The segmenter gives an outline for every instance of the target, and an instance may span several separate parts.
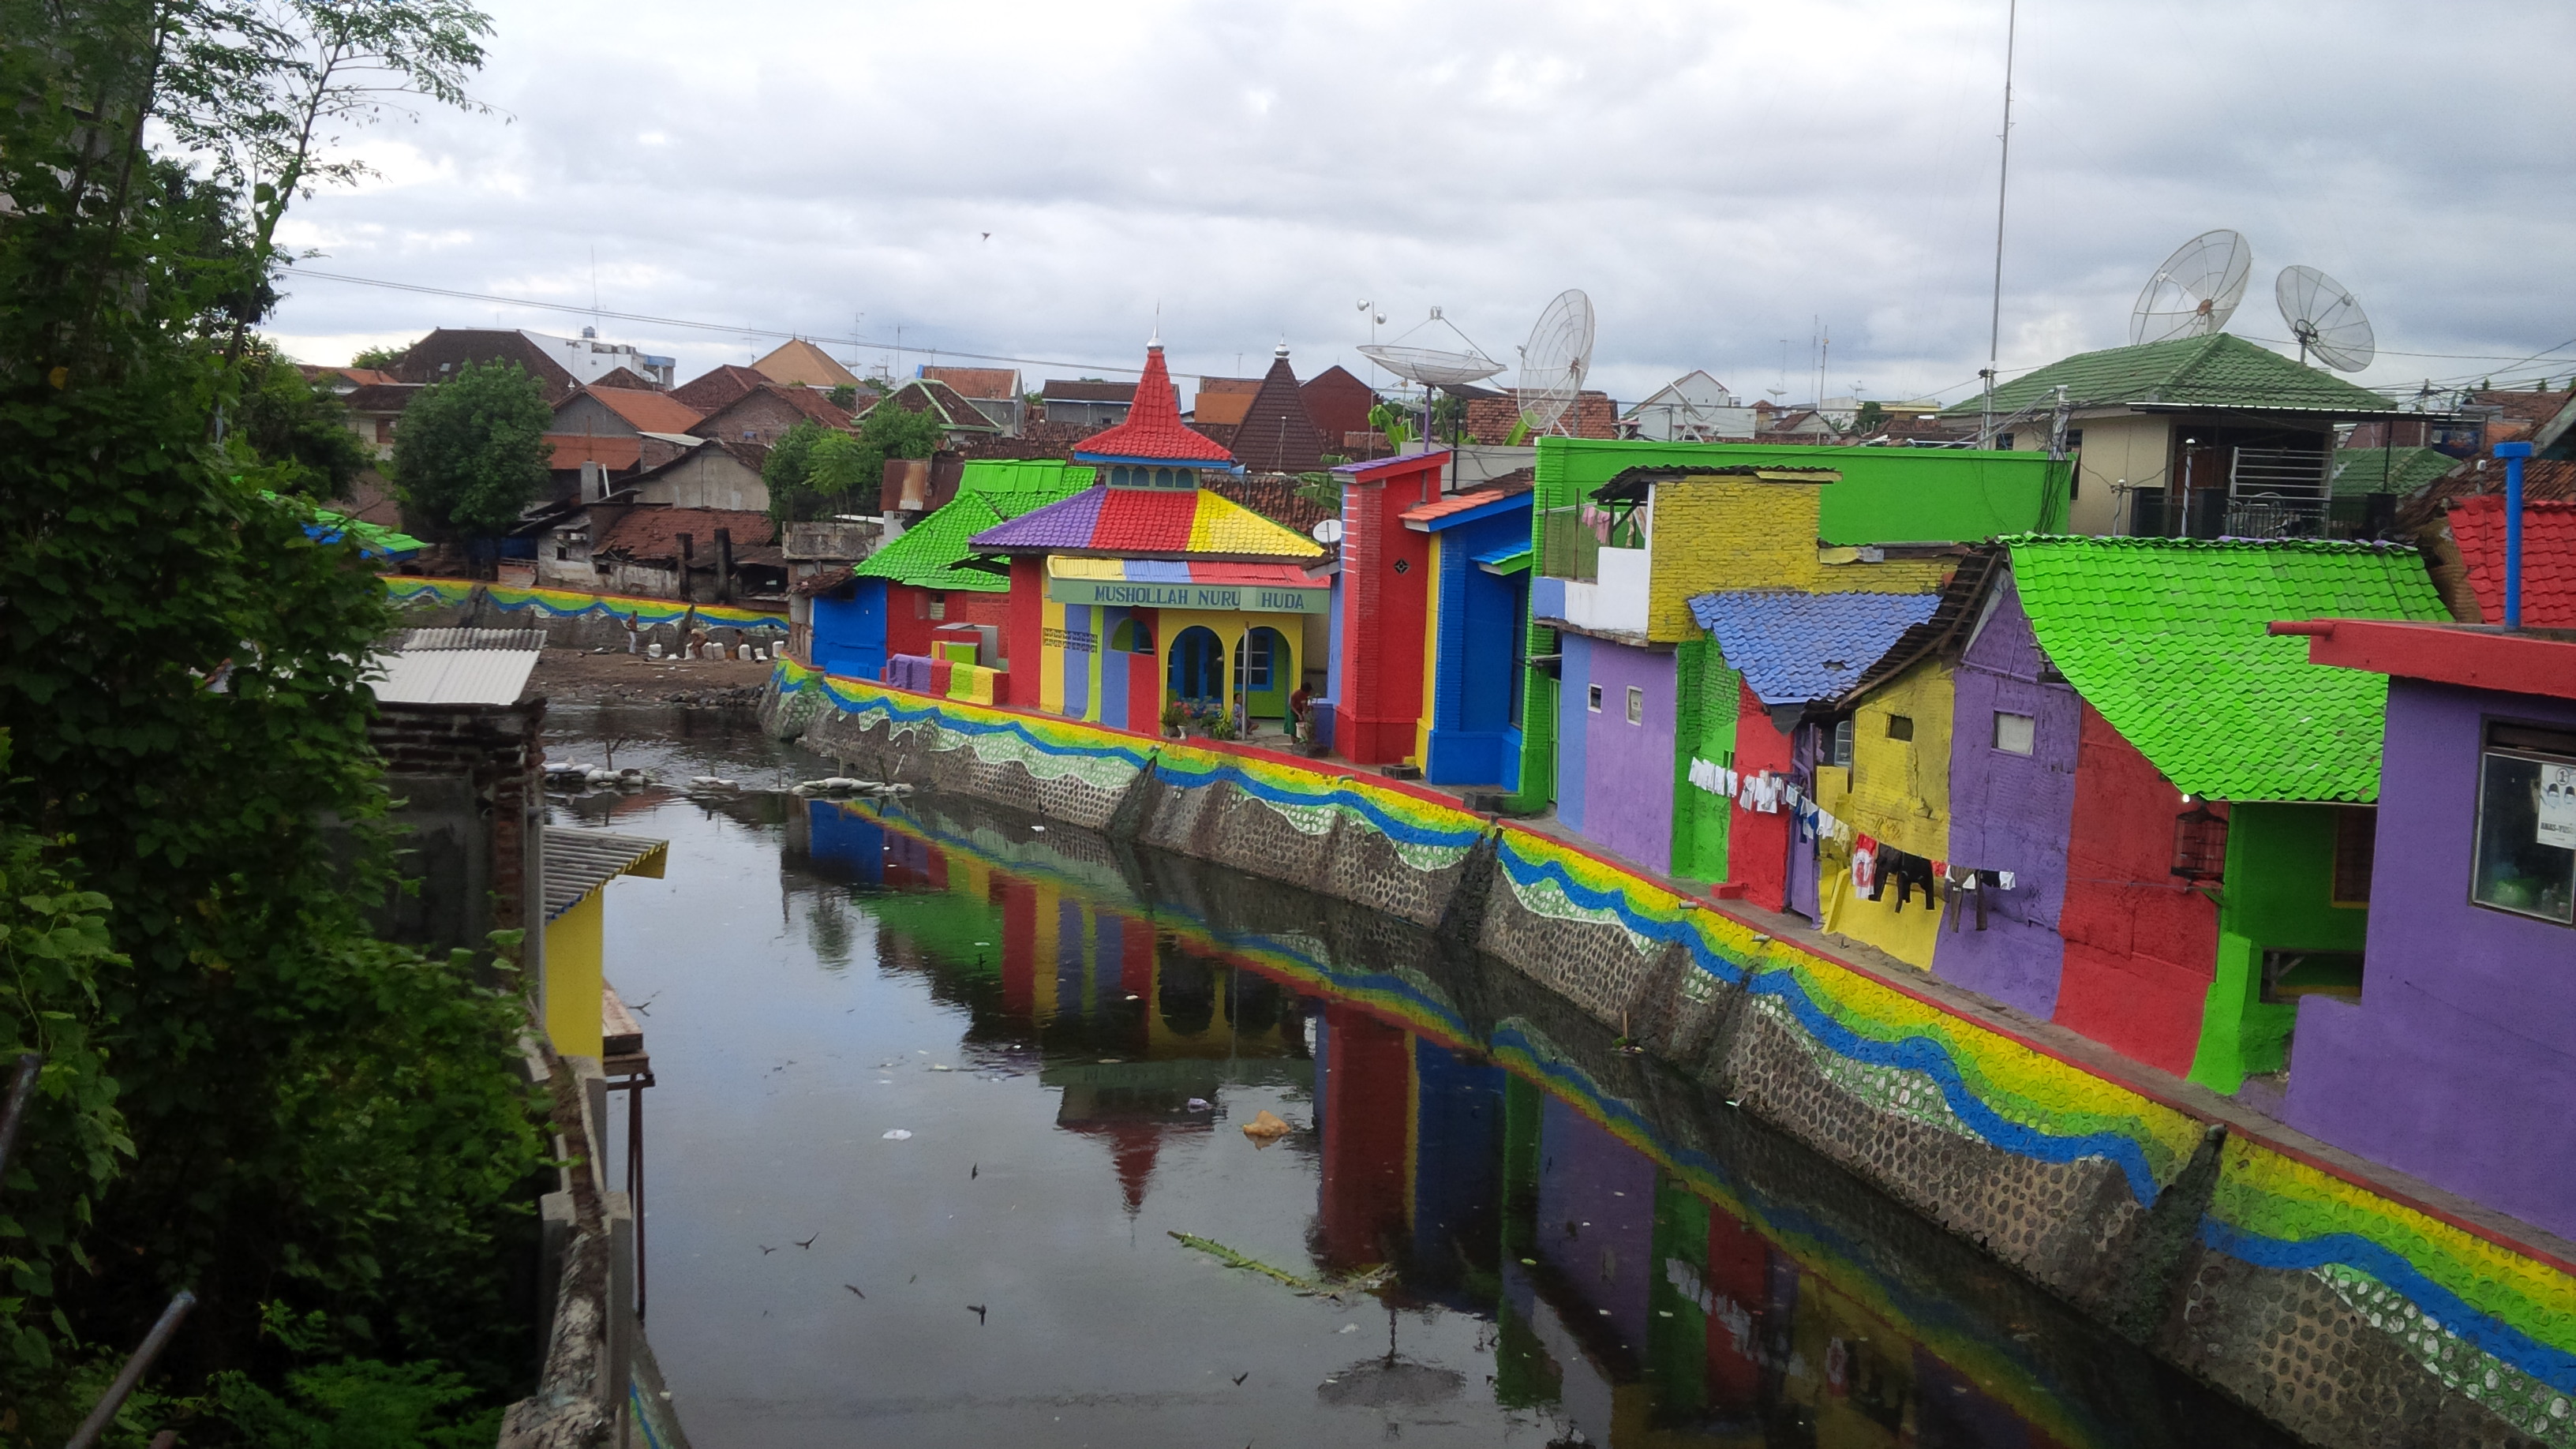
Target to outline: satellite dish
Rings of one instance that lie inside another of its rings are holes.
[[[1332,545],[1340,543],[1344,537],[1345,525],[1341,518],[1326,518],[1317,522],[1311,531],[1313,537],[1321,544]]]
[[[1586,375],[1595,337],[1595,313],[1586,293],[1570,288],[1554,298],[1542,312],[1521,352],[1520,382],[1514,399],[1524,426],[1529,434],[1544,434],[1556,429],[1575,405]]]
[[[1485,355],[1434,307],[1426,324],[1439,323],[1464,347],[1452,349],[1395,343],[1360,345],[1357,350],[1399,377],[1427,386],[1471,384],[1502,372],[1505,365]]]
[[[1459,352],[1393,344],[1366,344],[1356,349],[1405,380],[1427,385],[1466,385],[1494,376],[1504,370],[1504,365],[1476,352]]]
[[[2243,237],[2233,230],[2218,229],[2201,234],[2183,245],[2153,273],[2134,307],[2129,337],[2132,345],[2219,332],[2240,302],[2250,273],[2251,249]]]
[[[2329,368],[2355,373],[2368,367],[2375,357],[2375,339],[2372,327],[2356,297],[2330,277],[2313,267],[2295,265],[2285,268],[2276,279],[2276,301],[2301,349],[2300,359],[2303,365],[2311,353]]]

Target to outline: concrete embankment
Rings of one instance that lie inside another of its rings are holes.
[[[2576,1444],[2576,1250],[2251,1118],[2188,1084],[2086,1052],[1900,967],[1869,967],[1783,919],[1719,909],[1539,830],[1470,813],[1436,793],[1243,748],[1168,741],[824,676],[788,662],[776,671],[763,722],[864,775],[998,802],[1331,896],[1488,954],[1638,1046],[2128,1337],[2310,1439],[2340,1446]]]

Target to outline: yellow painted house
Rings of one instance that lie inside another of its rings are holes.
[[[559,1055],[597,1057],[602,1055],[604,995],[604,889],[611,880],[628,875],[658,879],[664,876],[668,852],[667,841],[592,830],[550,826],[543,829],[543,882],[545,913],[540,959],[539,1008],[545,1031]]]

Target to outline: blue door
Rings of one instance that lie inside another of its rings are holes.
[[[1223,689],[1224,653],[1221,642],[1212,631],[1203,626],[1191,626],[1173,639],[1169,653],[1170,688],[1174,697],[1185,702],[1212,703],[1219,701]]]

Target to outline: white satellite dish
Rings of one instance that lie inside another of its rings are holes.
[[[1464,347],[1453,349],[1396,343],[1360,345],[1357,350],[1405,380],[1428,386],[1471,384],[1503,372],[1505,365],[1488,356],[1443,316],[1441,308],[1433,307],[1425,324],[1440,323]]]
[[[2350,291],[2319,270],[2303,265],[2286,267],[2276,279],[2276,301],[2301,349],[2300,360],[2303,364],[2311,353],[2329,368],[2355,373],[2368,367],[2375,357],[2375,336],[2365,313]]]
[[[2185,243],[2153,273],[2134,307],[2129,337],[2132,345],[2219,332],[2241,301],[2250,272],[2251,250],[2244,237],[2231,229],[2207,231]]]
[[[1345,535],[1345,524],[1341,518],[1326,518],[1317,522],[1310,532],[1317,542],[1328,546],[1340,543]]]
[[[1570,288],[1554,298],[1542,312],[1521,352],[1520,382],[1514,397],[1523,425],[1529,434],[1544,434],[1558,429],[1575,405],[1587,373],[1595,337],[1595,315],[1586,293]]]

